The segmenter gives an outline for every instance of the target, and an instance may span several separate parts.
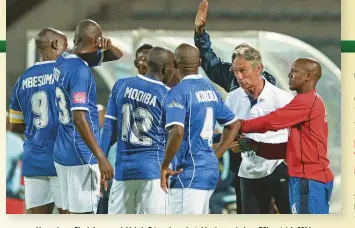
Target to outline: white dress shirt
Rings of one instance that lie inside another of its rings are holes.
[[[263,116],[279,108],[281,108],[288,104],[293,98],[292,94],[281,89],[273,85],[266,80],[264,80],[265,84],[263,89],[257,100],[256,104],[251,107],[251,102],[245,91],[241,87],[227,94],[226,104],[233,112],[237,117],[239,119],[245,120]],[[268,160],[258,156],[252,151],[248,152],[242,153],[242,161],[238,175],[245,178],[252,179],[256,179],[265,177],[271,174],[275,169],[284,160]],[[265,133],[252,133],[246,134],[246,137],[250,138],[258,142],[269,143],[283,143],[288,141],[288,129],[283,129],[276,132],[269,131]]]

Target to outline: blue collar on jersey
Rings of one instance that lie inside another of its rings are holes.
[[[90,65],[84,60],[77,55],[69,52],[67,51],[63,53],[62,56],[62,57],[67,59],[72,58],[77,58],[81,60],[88,66]]]

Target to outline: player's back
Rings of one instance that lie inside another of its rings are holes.
[[[64,52],[57,60],[55,65],[54,72],[55,82],[56,86],[57,110],[59,114],[59,122],[57,142],[56,141],[54,152],[54,161],[61,165],[68,166],[74,166],[86,164],[96,164],[97,160],[85,143],[82,139],[73,121],[72,111],[78,110],[82,111],[86,111],[86,119],[93,134],[96,140],[99,141],[99,127],[98,112],[96,104],[96,84],[93,78],[91,71],[86,62],[74,54]]]
[[[226,112],[227,118],[222,118],[224,108],[221,96],[209,81],[201,76],[197,75],[190,75],[185,78],[169,92],[167,104],[167,110],[172,109],[166,114],[172,116],[180,110],[185,117],[179,121],[184,122],[184,134],[182,143],[174,159],[173,164],[175,169],[183,168],[185,170],[177,177],[172,177],[172,186],[177,187],[190,187],[204,189],[214,189],[218,180],[218,160],[212,147],[212,140],[214,127],[218,118],[231,120],[235,117]],[[172,121],[171,117],[168,117],[167,127],[177,123]],[[177,120],[179,118],[173,117]]]
[[[56,173],[53,162],[53,149],[57,134],[58,118],[55,105],[55,90],[53,72],[55,61],[46,61],[44,62],[38,62],[33,66],[26,70],[16,83],[12,97],[10,108],[11,108],[10,112],[15,113],[18,108],[22,111],[24,122],[26,126],[25,133],[25,138],[23,160],[23,176],[54,176]]]
[[[160,178],[160,165],[164,157],[165,141],[164,117],[163,103],[166,97],[169,88],[163,85],[163,83],[151,77],[138,75],[137,77],[124,79],[119,80],[115,85],[110,99],[114,99],[115,103],[115,110],[108,109],[106,117],[112,113],[116,113],[116,117],[118,121],[117,151],[115,180],[127,180],[131,179],[140,180],[146,180]]]

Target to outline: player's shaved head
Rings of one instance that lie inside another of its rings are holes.
[[[172,53],[168,50],[164,48],[160,47],[153,47],[149,52],[147,58],[147,66],[148,68],[147,75],[154,77],[164,83],[169,79],[170,79],[173,73],[173,57]]]
[[[322,73],[321,66],[317,60],[310,58],[300,58],[296,60],[295,63],[299,64],[305,71],[310,73],[311,78],[316,81],[318,81],[321,77]]]
[[[149,70],[152,71],[156,72],[160,72],[165,64],[168,64],[169,60],[169,52],[167,49],[160,47],[153,47],[149,52],[147,58],[147,65]]]
[[[195,47],[191,45],[184,43],[183,43],[176,48],[175,53],[175,59],[179,69],[180,75],[182,77],[183,77],[190,74],[197,74],[199,65],[200,65],[200,57],[199,50]]]
[[[311,90],[315,89],[318,81],[321,77],[322,73],[321,66],[317,60],[310,58],[298,58],[293,64],[291,68],[290,72],[288,76],[289,80],[289,86],[290,90],[294,90],[298,93],[305,93]]]
[[[99,24],[96,22],[92,20],[87,19],[80,22],[79,23],[76,28],[75,33],[75,37],[74,41],[75,45],[79,43],[89,44],[90,43],[95,43],[95,42],[98,38],[102,36],[102,30]]]
[[[56,60],[57,57],[65,51],[67,50],[67,38],[65,34],[58,30],[51,28],[46,28],[39,32],[35,38],[35,41],[36,47],[40,57],[40,61],[43,61]]]
[[[35,38],[35,40],[36,46],[39,51],[42,51],[46,49],[51,47],[53,41],[57,40],[55,39],[60,39],[66,37],[65,34],[58,30],[51,28],[46,28],[39,32]]]

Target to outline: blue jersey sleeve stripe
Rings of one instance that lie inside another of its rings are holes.
[[[113,116],[109,115],[105,115],[105,118],[112,119],[112,120],[116,120],[117,122],[117,118]]]
[[[230,121],[227,122],[223,124],[221,124],[219,125],[223,127],[229,125],[238,120],[238,118],[236,117]]]
[[[165,127],[166,129],[173,125],[179,125],[183,127],[184,127],[184,123],[179,122],[175,121],[170,123],[169,123],[165,125]]]
[[[89,111],[89,109],[85,107],[75,107],[71,108],[71,111],[78,110],[82,110]]]

